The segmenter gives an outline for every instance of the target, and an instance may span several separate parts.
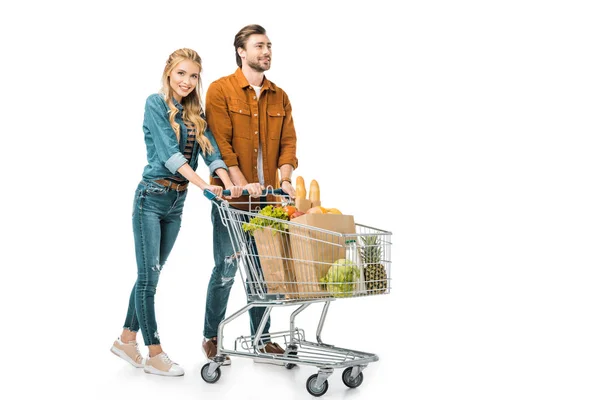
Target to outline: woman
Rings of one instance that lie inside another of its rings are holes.
[[[201,59],[195,51],[183,48],[175,51],[169,56],[163,73],[161,94],[151,94],[146,101],[143,126],[148,163],[144,169],[142,179],[136,190],[132,216],[138,275],[130,297],[128,311],[121,336],[114,343],[111,352],[148,373],[169,376],[181,376],[185,372],[179,365],[171,361],[162,348],[155,318],[154,297],[160,273],[175,242],[180,228],[182,211],[188,188],[190,182],[201,189],[208,189],[220,197],[224,188],[208,184],[195,172],[200,154],[211,172],[223,180],[232,197],[239,197],[244,188],[233,185],[212,134],[206,127],[201,103],[200,88]],[[136,334],[141,329],[144,342],[148,347],[149,357],[144,361],[137,345]],[[252,188],[257,184],[248,184]]]

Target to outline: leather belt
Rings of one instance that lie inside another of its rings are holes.
[[[181,183],[177,183],[169,180],[163,179],[160,179],[153,181],[165,187],[170,190],[174,190],[178,192],[185,191],[187,188],[189,182]]]

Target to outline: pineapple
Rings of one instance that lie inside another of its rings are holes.
[[[361,237],[362,243],[361,255],[364,267],[364,277],[367,290],[369,294],[376,294],[385,293],[387,290],[387,276],[385,266],[380,263],[382,254],[381,242],[378,236],[374,235]]]

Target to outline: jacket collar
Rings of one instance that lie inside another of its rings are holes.
[[[183,111],[183,107],[173,96],[172,98],[173,103],[177,109],[178,109],[180,113],[181,112]]]
[[[241,67],[237,67],[239,68],[235,71],[234,75],[238,83],[242,89],[244,89],[250,86],[250,85],[242,71]],[[275,91],[275,88],[273,84],[264,76],[263,84],[262,86],[264,90],[268,90]]]

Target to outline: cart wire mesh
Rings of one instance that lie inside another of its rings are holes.
[[[259,214],[260,208],[249,211],[237,209],[223,201],[218,203],[222,223],[227,226],[235,253],[226,261],[236,263],[244,281],[248,301],[292,301],[304,299],[345,298],[389,294],[391,287],[391,232],[360,224],[354,224],[352,233],[342,233]],[[334,220],[338,215],[330,215]]]

